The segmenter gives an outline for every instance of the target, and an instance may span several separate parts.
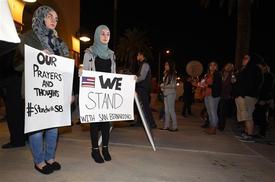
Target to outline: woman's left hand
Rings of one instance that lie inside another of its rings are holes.
[[[72,104],[75,100],[75,96],[71,96],[71,102]]]

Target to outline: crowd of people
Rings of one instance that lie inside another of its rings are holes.
[[[208,126],[204,132],[211,135],[216,134],[216,129],[223,131],[226,126],[226,119],[230,110],[234,113],[232,108],[236,105],[236,117],[239,122],[244,124],[243,130],[240,136],[240,141],[252,142],[256,134],[265,138],[267,127],[267,121],[271,105],[274,103],[274,78],[269,69],[268,65],[254,55],[245,55],[242,61],[242,68],[235,70],[233,64],[229,63],[225,65],[221,72],[218,69],[218,63],[214,62],[209,63],[208,70],[204,77],[200,80],[194,80],[189,76],[185,78],[184,83],[183,103],[182,114],[185,118],[192,115],[191,106],[194,100],[193,88],[200,88],[204,98],[205,109],[207,114]],[[58,15],[56,11],[48,6],[40,6],[34,13],[32,21],[32,29],[21,35],[21,42],[16,48],[0,56],[6,61],[1,61],[0,74],[1,78],[0,93],[5,103],[6,111],[6,118],[10,134],[10,141],[1,147],[6,149],[24,146],[27,139],[33,158],[34,168],[41,173],[46,174],[50,174],[57,170],[61,170],[61,164],[56,160],[55,156],[58,139],[58,128],[51,128],[24,134],[24,112],[23,108],[24,90],[24,67],[24,45],[28,45],[46,53],[65,57],[69,57],[69,51],[67,45],[58,35],[56,28],[58,21]],[[108,46],[110,38],[110,31],[108,27],[104,25],[99,25],[94,32],[94,40],[93,45],[86,49],[83,62],[83,69],[111,73],[116,73],[115,53]],[[164,106],[164,123],[160,130],[168,130],[174,132],[178,131],[177,119],[175,110],[176,92],[176,76],[175,63],[171,61],[167,61],[164,66],[164,70],[161,88]],[[150,129],[157,128],[150,106],[151,69],[146,57],[144,50],[139,50],[136,57],[139,64],[139,68],[136,74],[136,91],[142,106],[145,118],[149,125]],[[109,122],[90,123],[91,155],[96,163],[103,163],[112,159],[109,150],[109,142],[111,123]],[[100,151],[99,138],[100,133],[102,136],[102,148]],[[259,130],[255,134],[255,125],[259,126]],[[140,119],[134,125],[141,126]],[[73,94],[78,95],[77,86]],[[75,77],[79,76],[77,73]]]
[[[218,70],[218,65],[215,61],[209,63],[207,72],[203,78],[199,79],[188,76],[184,80],[183,106],[182,113],[183,117],[187,117],[187,113],[192,116],[191,107],[193,101],[194,103],[194,89],[200,89],[205,106],[201,113],[201,117],[205,122],[201,127],[206,128],[205,132],[211,135],[216,134],[217,128],[221,131],[225,130],[227,117],[231,117],[237,120],[241,129],[239,139],[244,142],[254,142],[256,138],[266,137],[266,132],[268,128],[268,119],[274,109],[274,86],[275,82],[273,73],[270,72],[269,66],[265,63],[263,58],[255,54],[247,54],[243,56],[241,68],[235,69],[232,63],[226,63],[221,71]]]

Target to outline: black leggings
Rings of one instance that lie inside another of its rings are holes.
[[[101,132],[102,136],[102,145],[104,146],[108,146],[109,142],[109,135],[110,125],[111,127],[110,122],[102,122],[98,123],[91,123],[90,126],[90,136],[91,138],[92,148],[98,148],[99,131]]]

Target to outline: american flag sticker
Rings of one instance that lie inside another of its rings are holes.
[[[82,79],[81,85],[82,87],[86,87],[95,88],[95,77],[87,77],[83,76]]]

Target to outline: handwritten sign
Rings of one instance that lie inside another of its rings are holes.
[[[85,123],[102,122],[112,121],[133,120],[134,116],[133,108],[134,104],[135,84],[135,80],[133,75],[128,75],[107,73],[91,71],[87,71],[83,70],[82,76],[80,78],[80,90],[79,99],[80,117],[81,123]]]
[[[71,113],[70,109],[72,90],[72,86],[74,66],[74,60],[54,55],[48,55],[41,51],[33,48],[29,46],[25,45],[25,117],[25,133],[55,127],[66,126],[71,124]]]

